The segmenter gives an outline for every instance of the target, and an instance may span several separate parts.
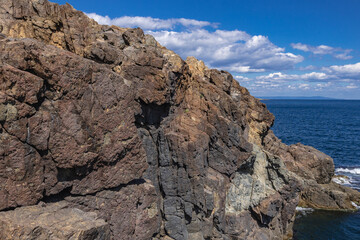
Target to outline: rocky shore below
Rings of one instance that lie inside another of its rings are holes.
[[[176,239],[284,239],[292,237],[292,230],[297,206],[331,210],[356,210],[354,203],[360,206],[360,192],[333,182],[334,164],[332,158],[309,146],[298,144],[288,146],[280,141],[270,129],[274,122],[274,117],[260,101],[252,96],[228,72],[207,68],[202,61],[189,57],[184,61],[175,53],[160,45],[155,39],[138,28],[132,29],[100,25],[68,4],[62,6],[43,0],[0,0],[0,239]]]

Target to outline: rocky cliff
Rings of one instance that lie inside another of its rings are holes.
[[[0,222],[0,239],[180,239],[276,239],[291,238],[296,205],[330,209],[353,209],[351,201],[360,203],[359,193],[331,182],[334,172],[334,165],[331,158],[313,148],[299,144],[288,146],[275,137],[270,129],[275,118],[259,100],[253,97],[226,72],[207,68],[202,62],[190,57],[184,61],[173,52],[163,47],[150,35],[145,35],[141,29],[130,29],[100,25],[69,5],[60,6],[44,0],[0,0]]]

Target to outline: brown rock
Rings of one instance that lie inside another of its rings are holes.
[[[334,210],[356,210],[356,209],[351,202],[356,202],[357,204],[360,200],[360,193],[357,191],[340,185],[331,181],[334,175],[334,163],[332,158],[312,147],[303,145],[299,143],[297,144],[288,146],[283,143],[274,135],[271,130],[264,140],[264,146],[266,150],[280,157],[285,163],[287,168],[298,176],[302,185],[302,191],[300,195],[300,205],[304,207],[310,207],[319,209]]]
[[[91,211],[96,213],[110,225],[112,230],[112,236],[116,239],[149,239],[160,231],[161,221],[161,217],[159,209],[160,206],[152,184],[138,180],[132,182],[126,186],[120,186],[113,189],[102,191],[94,195],[76,196],[69,196],[64,199],[72,205],[85,211]]]
[[[97,218],[97,214],[90,212],[84,212],[75,208],[69,208],[66,202],[60,202],[56,203],[25,207],[18,208],[12,211],[0,212],[0,239],[6,240],[17,239],[21,240],[30,239],[55,239],[64,240],[68,239],[81,240],[91,239],[96,240],[103,240],[110,239],[110,230],[109,226],[104,220]]]

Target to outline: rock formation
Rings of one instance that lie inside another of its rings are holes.
[[[77,239],[82,240],[91,239],[98,240],[110,238],[110,229],[108,224],[102,219],[97,219],[96,213],[87,213],[80,210],[68,207],[66,202],[62,202],[47,204],[43,203],[36,206],[29,206],[15,209],[14,211],[4,212],[0,212],[0,239],[41,239],[45,240],[50,239]]]
[[[295,173],[302,186],[302,191],[300,195],[300,201],[299,205],[305,207],[309,207],[317,209],[336,210],[350,210],[354,208],[352,202],[359,204],[360,196],[359,192],[348,187],[342,186],[331,181],[334,176],[334,166],[333,159],[325,154],[309,146],[305,146],[299,143],[294,145],[288,146],[275,137],[272,131],[270,130],[264,139],[263,145],[266,150],[280,157],[285,163],[287,169]]]
[[[173,52],[163,47],[150,35],[144,35],[142,30],[100,25],[69,5],[60,6],[44,0],[0,0],[0,208],[3,225],[1,238],[38,239],[278,239],[290,237],[297,204],[328,209],[353,209],[351,201],[359,203],[359,193],[331,182],[335,167],[331,158],[313,148],[301,145],[287,146],[275,137],[270,129],[275,118],[259,100],[253,97],[226,72],[207,68],[202,62],[190,57],[185,62]],[[55,224],[54,215],[71,225]],[[79,225],[70,224],[76,220]]]

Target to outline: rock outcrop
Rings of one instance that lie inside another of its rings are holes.
[[[60,6],[44,0],[0,0],[0,210],[7,227],[3,232],[4,236],[10,236],[17,221],[17,216],[23,216],[28,209],[35,212],[21,222],[25,224],[28,218],[43,230],[38,234],[49,234],[45,215],[60,211],[61,219],[71,222],[76,217],[87,224],[94,235],[84,235],[82,227],[77,229],[78,239],[280,239],[291,237],[295,208],[299,204],[331,209],[352,209],[351,201],[359,202],[357,192],[330,182],[335,170],[332,159],[312,148],[301,145],[286,146],[270,132],[274,117],[259,100],[253,97],[226,72],[207,68],[202,62],[191,57],[184,61],[173,52],[163,47],[150,35],[144,35],[142,30],[100,25],[69,5]],[[19,238],[30,240],[34,231],[26,230]],[[52,207],[24,207],[37,204],[39,200]],[[66,205],[66,210],[57,209],[53,202]],[[325,204],[322,198],[326,196],[330,199]],[[73,239],[64,234],[60,239]]]
[[[35,206],[20,207],[12,211],[4,212],[0,212],[0,239],[4,240],[23,239],[39,239],[43,240],[56,239],[65,239],[82,240],[91,239],[98,240],[110,238],[110,229],[108,224],[102,219],[98,219],[96,213],[84,212],[79,209],[68,207],[68,203],[63,201],[56,203],[48,204],[42,203]]]
[[[342,186],[333,182],[332,179],[334,176],[334,166],[333,159],[325,154],[317,150],[312,147],[303,145],[299,143],[297,144],[288,146],[283,143],[277,138],[275,136],[270,130],[264,139],[263,145],[265,149],[275,155],[279,156],[284,162],[287,169],[295,173],[302,186],[302,191],[300,195],[300,201],[299,205],[303,207],[309,207],[317,209],[336,210],[349,210],[354,209],[353,202],[359,205],[360,196],[360,192],[359,192],[348,187]]]

